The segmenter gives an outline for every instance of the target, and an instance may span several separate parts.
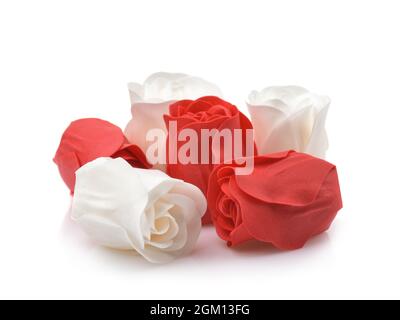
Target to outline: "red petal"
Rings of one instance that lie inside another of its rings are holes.
[[[146,169],[150,169],[152,166],[148,161],[145,154],[144,153],[137,145],[131,144],[125,142],[121,149],[112,155],[113,158],[122,158],[128,162],[131,166],[138,168]]]
[[[260,241],[271,243],[282,249],[294,249],[301,248],[309,238],[327,230],[338,212],[342,207],[342,203],[339,184],[336,169],[333,165],[314,157],[294,152],[286,152],[265,156],[255,157],[255,171],[250,176],[235,176],[234,165],[221,165],[214,170],[210,178],[207,197],[211,214],[217,230],[221,228],[216,205],[219,196],[222,192],[234,200],[240,209],[243,222],[240,226],[240,232],[236,231],[222,237],[230,245],[235,245],[248,239],[253,238]],[[224,233],[221,230],[218,234]]]
[[[122,130],[116,126],[106,121],[98,119],[82,119],[71,123],[71,124],[66,130],[62,137],[60,144],[54,159],[59,168],[62,178],[73,193],[75,182],[75,173],[78,168],[100,157],[109,157],[119,150],[125,139]]]
[[[243,214],[243,222],[250,234],[257,240],[274,244],[277,248],[284,249],[297,249],[303,247],[307,240],[313,236],[323,232],[329,228],[337,213],[341,209],[342,205],[336,170],[333,167],[324,180],[315,201],[303,207],[287,205],[272,204],[253,199],[246,194],[237,189],[235,193],[235,197],[240,204],[241,210],[247,214]]]
[[[287,153],[286,158],[276,158],[276,154],[271,157],[265,156],[256,158],[254,172],[249,175],[236,176],[236,180],[238,185],[241,190],[251,196],[264,202],[289,205],[294,206],[304,206],[313,202],[317,196],[327,175],[334,167],[332,164],[305,154],[297,153]]]

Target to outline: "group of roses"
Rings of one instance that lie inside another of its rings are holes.
[[[255,239],[285,250],[301,248],[309,238],[328,229],[342,205],[339,183],[335,166],[322,160],[328,147],[325,122],[329,104],[329,98],[312,94],[300,87],[272,87],[250,94],[247,104],[252,122],[233,105],[221,99],[221,93],[216,86],[199,78],[178,74],[158,73],[149,77],[143,85],[133,83],[129,85],[132,104],[132,118],[124,132],[118,127],[101,119],[82,119],[71,123],[63,135],[54,160],[73,197],[71,214],[74,219],[94,241],[108,247],[136,252],[151,262],[158,263],[167,262],[194,249],[203,224],[213,224],[219,236],[231,246]],[[235,130],[254,129],[255,144],[254,169],[248,175],[238,175],[236,169],[243,165],[238,162],[215,164],[190,164],[174,163],[150,164],[145,154],[150,143],[145,136],[150,129],[163,130],[168,138],[168,124],[171,120],[176,122],[178,131],[188,128],[198,131],[202,129]]]

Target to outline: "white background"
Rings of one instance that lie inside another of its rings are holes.
[[[213,0],[191,1],[81,1],[0,1],[0,171],[0,298],[112,298],[177,299],[200,298],[214,299],[321,298],[400,298],[400,208],[399,204],[400,70],[400,7],[398,1],[338,1],[233,1]],[[333,98],[327,126],[331,145],[327,159],[338,166],[343,194],[344,207],[330,231],[310,241],[304,249],[292,252],[280,252],[267,246],[250,244],[236,250],[228,249],[211,228],[204,229],[194,254],[167,265],[151,265],[138,257],[96,247],[68,220],[69,195],[52,160],[62,133],[71,120],[86,117],[99,117],[124,127],[130,116],[130,105],[126,85],[128,81],[143,81],[149,74],[157,71],[184,72],[202,77],[219,85],[226,99],[243,108],[248,91],[271,85],[297,84]]]

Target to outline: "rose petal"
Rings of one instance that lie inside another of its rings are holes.
[[[84,230],[88,236],[98,244],[104,246],[111,248],[122,250],[132,250],[135,248],[135,244],[131,241],[127,233],[127,231],[117,224],[102,216],[90,215],[85,215],[75,220]]]
[[[165,140],[158,143],[161,145],[166,145],[167,130],[164,122],[163,115],[169,113],[169,104],[172,102],[165,102],[163,103],[153,104],[149,105],[148,103],[138,103],[132,106],[132,118],[126,126],[125,131],[126,138],[132,143],[136,144],[145,154],[148,149],[155,141],[147,141],[147,135],[150,129],[158,129],[165,133]],[[165,164],[156,164],[154,168],[165,171]],[[160,150],[158,151],[162,153],[166,151]]]
[[[326,177],[319,191],[319,197],[313,202],[303,207],[288,205],[271,204],[267,205],[263,202],[254,199],[249,201],[249,197],[238,188],[235,193],[237,199],[240,204],[241,209],[247,213],[243,217],[243,222],[247,230],[251,236],[260,241],[273,243],[277,248],[289,250],[296,249],[303,247],[307,240],[312,237],[327,230],[342,206],[338,183],[336,169],[332,168]]]
[[[253,91],[249,97],[248,108],[253,122],[257,147],[260,154],[267,154],[291,149],[300,152],[306,152],[318,157],[324,156],[325,152],[328,147],[326,133],[324,128],[326,113],[323,109],[329,105],[329,98],[313,94],[309,92],[304,88],[292,86],[274,87],[266,88],[260,92]]]
[[[307,96],[309,92],[304,88],[297,86],[271,86],[273,87],[268,87],[259,92],[253,91],[249,96],[249,104],[259,106],[267,106],[272,107],[278,109],[287,114],[289,114],[296,111],[296,105],[301,101]]]
[[[109,221],[120,226],[124,226],[128,236],[136,250],[144,247],[144,242],[141,227],[141,218],[148,202],[148,196],[147,192],[136,173],[128,163],[122,159],[100,158],[89,163],[78,170],[77,175],[76,190],[72,206],[72,218],[78,222],[81,221]],[[96,229],[95,227],[88,229],[88,225],[85,224],[81,226],[92,236]],[[97,229],[100,235],[103,229]],[[101,239],[101,235],[95,237]]]
[[[121,146],[124,142],[125,138],[120,128],[106,121],[99,119],[83,119],[72,122],[63,135],[59,146],[53,161],[58,165],[62,177],[69,188],[73,193],[75,182],[75,173],[78,168],[87,163],[100,157],[111,157],[114,153],[118,151]]]
[[[325,128],[325,124],[327,116],[329,109],[329,105],[320,110],[315,118],[314,126],[311,133],[309,142],[306,148],[305,152],[313,155],[320,158],[324,158],[327,151],[329,147],[328,137]]]
[[[313,202],[317,196],[328,174],[335,166],[325,161],[303,154],[291,152],[287,154],[286,158],[277,161],[267,157],[257,159],[253,173],[249,175],[243,175],[235,177],[239,188],[244,192],[249,195],[264,202],[296,206],[304,206]]]

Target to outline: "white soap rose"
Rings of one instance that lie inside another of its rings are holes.
[[[330,101],[329,97],[313,94],[303,88],[295,86],[277,86],[275,87],[268,87],[261,91],[254,91],[249,95],[248,102],[248,107],[255,132],[256,146],[257,144],[259,154],[264,154],[290,150],[306,153],[323,159],[328,148],[328,140],[325,128],[325,123],[329,107]]]
[[[173,179],[159,170],[149,170],[133,168],[124,159],[99,158],[81,167],[76,173],[76,184],[72,207],[72,217],[94,241],[101,245],[116,249],[127,250],[134,250],[150,262],[157,263],[169,262],[179,256],[189,252],[194,248],[201,229],[201,219],[205,212],[207,205],[205,197],[197,187],[179,180]]]
[[[197,99],[203,96],[222,96],[221,92],[218,87],[211,83],[200,78],[178,73],[167,73],[162,72],[154,74],[147,78],[143,85],[136,83],[129,83],[128,85],[131,101],[131,109],[132,117],[125,130],[125,134],[129,141],[137,145],[146,153],[149,146],[153,143],[146,140],[146,136],[149,130],[154,129],[161,129],[167,136],[167,130],[164,120],[163,115],[169,113],[169,105],[176,101],[186,99]],[[155,168],[165,171],[165,165],[156,163]],[[166,143],[164,141],[159,144],[165,147]],[[165,150],[158,151],[165,154]]]

